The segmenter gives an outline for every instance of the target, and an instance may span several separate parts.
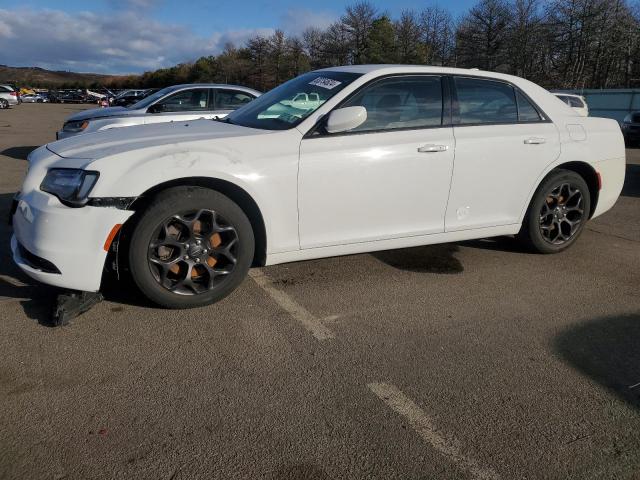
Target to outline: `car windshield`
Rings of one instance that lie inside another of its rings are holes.
[[[147,107],[159,99],[171,92],[176,88],[174,87],[167,87],[160,90],[151,95],[150,95],[139,101],[128,106],[127,108],[132,109],[142,109]]]
[[[277,87],[230,114],[224,121],[233,124],[253,128],[269,130],[285,130],[295,127],[327,101],[360,76],[360,74],[342,72],[318,71],[301,75]]]

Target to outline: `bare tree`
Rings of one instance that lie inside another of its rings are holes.
[[[368,40],[370,30],[374,21],[377,17],[377,9],[370,3],[364,0],[347,7],[345,13],[340,20],[348,36],[350,49],[351,63],[358,64],[365,63],[367,58]]]
[[[404,10],[401,14],[400,19],[395,23],[396,42],[398,55],[398,59],[401,63],[410,64],[422,63],[424,60],[424,49],[421,40],[421,30],[419,20],[417,14],[411,10]]]
[[[426,64],[437,65],[446,65],[452,63],[452,59],[455,46],[455,38],[454,23],[451,14],[447,11],[438,7],[428,7],[420,13],[420,23],[424,48],[425,56],[424,60]]]
[[[505,0],[480,0],[463,19],[458,29],[457,36],[457,44],[458,62],[465,67],[477,67],[486,70],[494,70],[503,69],[506,56],[506,45],[509,17],[509,7]]]

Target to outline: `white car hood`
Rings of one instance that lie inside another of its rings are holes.
[[[137,110],[131,110],[124,107],[109,107],[107,108],[95,108],[78,112],[68,117],[66,121],[77,121],[84,120],[117,116],[139,115],[142,113]]]
[[[203,140],[209,140],[266,134],[272,133],[269,131],[254,129],[211,120],[196,120],[135,126],[124,128],[111,129],[82,135],[75,136],[48,144],[47,149],[59,156],[65,158],[96,160],[107,156],[120,154],[129,151],[151,147]]]

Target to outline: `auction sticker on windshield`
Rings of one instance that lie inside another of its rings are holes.
[[[332,89],[336,87],[342,83],[342,82],[328,78],[324,77],[319,77],[308,83],[308,84],[328,89]]]

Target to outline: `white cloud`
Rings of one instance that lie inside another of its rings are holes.
[[[0,20],[0,49],[2,53],[2,63],[14,66],[37,66],[50,69],[102,73],[135,73],[170,66],[220,52],[227,41],[240,44],[256,34],[270,35],[274,29],[248,29],[217,32],[208,37],[198,36],[183,26],[158,22],[129,11],[112,14],[107,16],[89,12],[71,14],[57,10],[16,9],[12,10],[0,9],[0,18],[11,18],[11,26]],[[148,2],[157,0],[129,0],[129,5],[133,2]]]
[[[313,27],[321,29],[325,29],[336,20],[336,16],[328,12],[318,11],[314,11],[302,8],[288,9],[287,12],[281,16],[281,27],[284,32],[290,35],[300,35],[308,28]]]

